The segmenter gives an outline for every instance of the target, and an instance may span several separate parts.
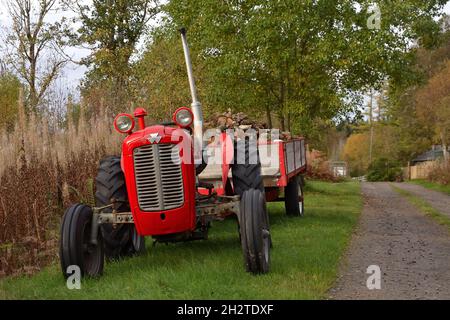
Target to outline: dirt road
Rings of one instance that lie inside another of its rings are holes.
[[[397,187],[407,191],[411,193],[416,196],[420,197],[437,210],[441,213],[444,214],[450,218],[450,196],[440,192],[432,190],[427,189],[419,185],[412,184],[406,183],[395,183],[394,185]]]
[[[389,183],[363,183],[362,188],[364,199],[364,206],[359,225],[341,269],[341,274],[336,285],[329,293],[331,299],[450,299],[450,235],[447,228],[439,225],[427,217],[403,197],[393,190]],[[365,284],[370,275],[365,272],[370,265],[378,265],[381,270],[381,290],[369,290]]]

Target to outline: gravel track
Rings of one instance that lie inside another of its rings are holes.
[[[405,198],[393,190],[389,183],[363,183],[362,190],[364,201],[364,207],[358,227],[350,245],[347,255],[343,260],[339,277],[335,287],[330,290],[329,295],[330,299],[386,299],[390,300],[403,299],[450,299],[450,235],[447,228],[439,225],[422,213]],[[381,290],[369,290],[366,285],[367,279],[370,275],[365,272],[370,265],[378,265],[381,269]]]
[[[441,213],[445,215],[450,218],[450,196],[446,194],[436,191],[425,188],[422,186],[413,184],[405,183],[395,183],[394,185],[399,188],[409,192],[416,196],[420,197],[424,200],[430,205]]]

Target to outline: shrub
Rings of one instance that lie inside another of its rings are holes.
[[[437,164],[433,167],[428,176],[428,180],[432,182],[434,182],[445,185],[450,185],[450,161],[444,162],[446,161],[444,161],[436,163]]]
[[[395,161],[390,160],[385,158],[379,158],[371,163],[369,167],[367,176],[367,180],[372,182],[381,181],[402,181],[402,170],[399,164]]]
[[[325,154],[321,152],[316,150],[312,150],[311,152],[307,151],[307,165],[306,178],[313,180],[317,180],[333,182],[339,182],[345,179],[343,178],[334,176],[330,169],[330,165],[326,158]]]

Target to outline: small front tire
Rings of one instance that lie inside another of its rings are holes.
[[[268,216],[266,208],[266,204],[263,193],[259,190],[255,189],[251,189],[244,192],[241,198],[240,211],[240,230],[241,242],[246,270],[254,274],[263,274],[269,272],[270,268],[270,258],[271,240]]]
[[[95,277],[99,276],[103,273],[104,261],[104,253],[101,232],[98,232],[96,244],[91,243],[92,219],[93,213],[91,207],[81,204],[76,204],[66,210],[64,214],[61,227],[60,242],[60,258],[63,275],[67,278],[70,274],[67,273],[69,266],[78,266],[82,276]]]

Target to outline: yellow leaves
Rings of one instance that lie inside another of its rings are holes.
[[[369,165],[369,133],[359,133],[350,136],[347,141],[344,147],[342,154],[342,158],[347,161],[350,168],[350,172],[354,175],[363,175],[367,169]]]
[[[369,137],[367,133],[359,133],[353,135],[349,137],[344,147],[343,156],[347,161],[351,161],[359,159],[362,160],[367,160],[362,162],[368,162],[367,157],[369,140]]]
[[[429,79],[428,83],[417,92],[416,97],[416,108],[417,114],[421,120],[430,125],[435,131],[442,141],[448,139],[448,129],[450,126],[450,61],[447,61],[444,68]]]
[[[19,97],[19,91],[21,86],[19,80],[15,77],[11,75],[7,74],[0,74],[0,129],[11,130],[14,124],[17,114],[17,104]]]

